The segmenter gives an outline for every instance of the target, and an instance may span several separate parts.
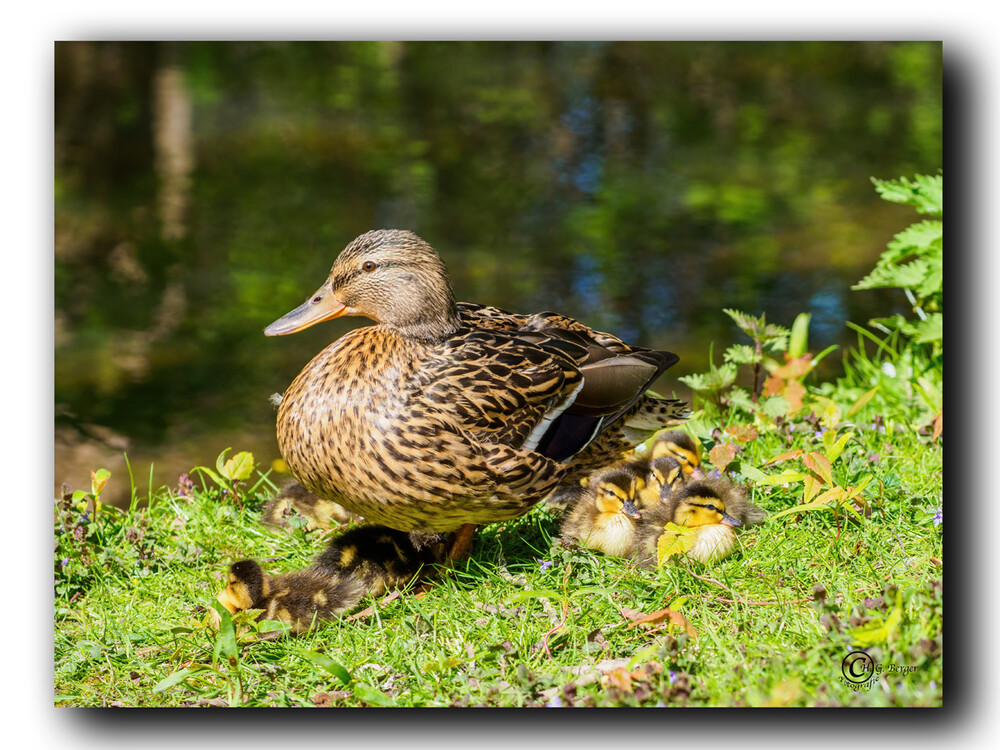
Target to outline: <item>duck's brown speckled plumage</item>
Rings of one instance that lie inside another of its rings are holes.
[[[433,249],[410,232],[382,230],[360,236],[339,255],[327,282],[311,300],[268,328],[269,333],[289,333],[328,317],[360,313],[378,324],[353,330],[326,348],[305,367],[283,395],[277,417],[278,444],[291,473],[309,490],[373,522],[401,530],[451,531],[462,525],[487,523],[520,516],[562,481],[572,481],[588,469],[615,462],[623,451],[684,414],[682,403],[643,395],[650,382],[677,359],[675,355],[630,347],[614,337],[557,314],[514,315],[495,308],[454,302],[447,274]],[[579,423],[598,433],[581,438],[570,429]],[[331,305],[335,311],[318,317],[309,306]],[[543,417],[565,431],[547,430]]]

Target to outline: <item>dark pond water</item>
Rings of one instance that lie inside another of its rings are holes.
[[[879,201],[868,179],[937,171],[941,166],[941,45],[926,43],[355,43],[61,43],[56,46],[55,319],[56,485],[87,486],[90,469],[103,465],[116,473],[108,492],[127,495],[126,451],[143,494],[154,461],[153,485],[173,484],[181,471],[213,460],[226,446],[252,450],[265,467],[277,456],[269,394],[283,389],[313,353],[360,321],[337,321],[279,340],[263,338],[262,328],[318,288],[339,250],[356,235],[375,227],[409,227],[438,248],[450,269],[458,297],[521,311],[555,309],[639,344],[673,350],[682,358],[656,388],[683,393],[674,377],[706,369],[712,341],[717,355],[742,336],[720,310],[735,306],[788,326],[798,312],[812,312],[811,349],[854,343],[844,321],[864,322],[905,303],[890,293],[850,292],[894,234],[913,220],[910,210]]]

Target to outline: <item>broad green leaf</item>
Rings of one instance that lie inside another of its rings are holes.
[[[761,409],[763,413],[772,418],[785,415],[787,415],[792,406],[786,397],[779,395],[773,395],[761,401]]]
[[[740,463],[739,472],[745,477],[752,482],[759,482],[767,477],[767,475],[751,465]]]
[[[927,319],[922,321],[917,325],[914,340],[917,343],[929,343],[943,340],[943,314],[939,313],[932,313]]]
[[[803,493],[803,504],[808,505],[820,490],[823,486],[818,479],[812,475],[806,475],[803,479],[804,490]]]
[[[382,706],[386,707],[396,705],[392,698],[376,688],[363,683],[354,683],[351,688],[354,697],[364,702],[374,706]]]
[[[184,668],[167,676],[156,684],[153,688],[153,693],[157,693],[162,692],[182,682],[190,675],[201,670],[197,668]]]
[[[781,484],[792,483],[804,480],[806,475],[800,472],[787,471],[776,474],[765,476],[763,479],[757,480],[757,483],[765,486]]]
[[[752,364],[761,360],[762,356],[752,346],[737,344],[729,347],[724,354],[724,361],[739,365],[742,364]]]
[[[694,544],[696,533],[696,529],[678,525],[671,522],[666,524],[656,543],[657,559],[657,564],[662,566],[666,560],[673,556],[686,553]]]
[[[835,462],[841,455],[846,444],[850,441],[852,437],[851,433],[846,433],[838,438],[838,439],[826,448],[826,455],[830,462]],[[824,433],[824,440],[827,434],[832,434],[830,433]]]
[[[326,655],[313,651],[305,651],[300,655],[306,660],[330,674],[339,680],[342,684],[346,686],[351,684],[352,678],[347,669]]]
[[[251,475],[254,467],[254,459],[252,453],[245,451],[238,453],[232,458],[225,462],[222,471],[223,476],[233,481],[240,481],[248,479]]]
[[[218,455],[216,463],[216,469],[220,475],[225,475],[224,469],[224,465],[226,458],[227,454],[232,450],[232,447],[227,447]]]

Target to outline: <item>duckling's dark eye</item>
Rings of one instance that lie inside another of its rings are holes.
[[[376,263],[372,261],[367,261],[362,265],[362,269],[366,272],[372,272],[376,267]]]

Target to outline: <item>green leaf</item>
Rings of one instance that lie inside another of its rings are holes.
[[[299,655],[308,661],[327,672],[339,680],[345,686],[350,685],[352,678],[347,669],[326,655],[313,651],[306,651]]]
[[[756,480],[758,484],[767,485],[773,485],[791,483],[801,481],[807,476],[800,472],[787,471],[772,475],[765,475],[764,478]]]
[[[235,627],[231,613],[218,600],[212,599],[210,604],[220,616],[219,632],[214,645],[213,658],[217,659],[220,653],[228,659],[239,659],[239,653],[236,640]]]
[[[943,210],[943,176],[917,175],[912,182],[905,177],[895,180],[880,180],[876,178],[871,178],[876,190],[883,199],[892,202],[911,205],[921,214],[941,214]]]
[[[943,340],[943,313],[932,313],[927,319],[922,321],[917,325],[914,340],[917,343],[929,343]]]
[[[183,682],[190,675],[201,670],[198,668],[184,668],[167,676],[156,684],[153,688],[153,693],[157,693],[162,692],[174,686]]]
[[[219,474],[225,476],[224,465],[226,455],[233,449],[231,447],[227,447],[218,455],[216,463],[216,468]]]
[[[226,484],[222,477],[217,474],[210,468],[203,466],[200,466],[192,468],[191,472],[200,472],[208,475],[217,486],[225,488]]]
[[[251,475],[254,468],[254,459],[252,453],[245,451],[238,453],[232,458],[225,462],[222,471],[223,476],[233,481],[240,481],[248,479]]]
[[[743,364],[752,364],[761,360],[762,355],[756,352],[753,346],[746,345],[732,345],[724,352],[724,361],[738,365]]]
[[[796,358],[800,357],[808,351],[808,328],[811,318],[810,313],[800,313],[794,320],[791,330],[788,349],[788,353],[791,358]]]
[[[786,397],[779,395],[774,395],[762,400],[760,403],[762,412],[772,418],[787,414],[792,406]]]
[[[738,471],[749,480],[753,482],[759,482],[765,479],[768,475],[756,468],[748,464],[740,463]]]
[[[893,608],[889,614],[884,617],[879,616],[874,618],[869,622],[851,630],[850,634],[854,642],[858,645],[864,647],[870,646],[890,640],[894,635],[902,619],[903,611],[901,601],[901,592],[897,591],[896,600]]]
[[[394,706],[395,702],[392,698],[381,691],[364,683],[355,683],[351,689],[354,697],[366,703],[376,706]]]

